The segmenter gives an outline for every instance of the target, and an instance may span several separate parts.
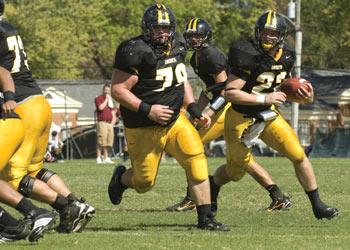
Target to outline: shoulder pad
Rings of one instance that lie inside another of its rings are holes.
[[[241,41],[232,44],[229,51],[228,60],[230,67],[251,68],[255,63],[255,58],[261,54],[259,52],[252,43],[248,41]]]
[[[296,53],[294,49],[295,48],[290,47],[289,44],[284,44],[284,45],[283,49],[285,53],[291,56],[295,59],[296,55]]]
[[[238,77],[242,79],[247,80],[249,76],[249,72],[251,72],[255,67],[256,63],[256,59],[260,54],[252,42],[248,41],[240,41],[242,42],[237,42],[232,44],[229,51],[228,62],[230,72]]]
[[[184,46],[186,45],[186,41],[181,33],[177,32],[176,33],[175,31],[174,36],[173,38],[175,42],[179,43]]]
[[[227,58],[225,54],[215,46],[210,46],[204,49],[203,49],[201,57],[204,59],[200,61],[203,62],[202,68],[209,74],[215,74],[221,72],[222,70],[226,70],[227,66]]]
[[[142,37],[136,37],[129,40],[127,40],[121,43],[117,49],[115,57],[114,68],[117,68],[131,74],[137,74],[141,65],[143,58],[144,54],[152,51],[150,47],[140,38]]]

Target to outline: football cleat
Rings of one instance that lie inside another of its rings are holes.
[[[75,232],[82,232],[91,219],[94,217],[95,213],[95,208],[90,205],[86,203],[84,199],[81,199],[80,206],[80,217],[73,227],[72,231]]]
[[[28,238],[30,242],[38,241],[39,239],[43,237],[43,235],[46,231],[50,230],[54,223],[55,223],[57,216],[57,212],[55,211],[49,211],[45,209],[41,208],[38,210],[34,212],[37,214],[30,215],[30,216],[33,221],[33,226]]]
[[[28,239],[30,242],[34,242],[38,241],[39,238],[43,237],[43,234],[47,231],[51,229],[58,215],[56,211],[49,211],[45,209],[40,209],[38,214],[33,215],[29,216],[32,217],[33,222],[33,226],[29,235]]]
[[[68,205],[61,211],[60,216],[60,223],[56,230],[57,231],[61,233],[81,232],[89,221],[90,221],[94,213],[95,213],[95,209],[91,206],[85,203],[81,203],[77,201],[70,201]]]
[[[330,220],[331,219],[335,217],[339,214],[339,210],[336,208],[329,207],[326,205],[325,205],[321,208],[313,208],[313,210],[314,214],[317,219],[323,219],[325,218]]]
[[[108,187],[108,192],[111,203],[112,203],[115,205],[121,204],[123,192],[128,188],[126,187],[122,184],[120,179],[123,173],[126,172],[126,167],[123,165],[118,165],[115,169],[114,171]]]
[[[180,202],[166,208],[167,211],[174,212],[179,212],[192,211],[196,210],[196,205],[194,201],[192,200],[187,196],[180,201]]]
[[[197,224],[197,228],[202,230],[219,231],[230,231],[230,230],[229,226],[221,223],[217,221],[216,220],[214,217],[207,217],[204,221],[200,222]]]
[[[29,234],[31,233],[32,229],[33,220],[29,218],[27,219],[21,220],[17,226],[8,226],[3,229],[0,233],[0,243],[12,242],[21,240],[26,239]]]
[[[268,212],[279,210],[286,211],[290,209],[291,209],[292,205],[290,198],[284,195],[283,196],[282,198],[276,198],[270,197],[272,198],[272,202],[271,203],[267,209]]]

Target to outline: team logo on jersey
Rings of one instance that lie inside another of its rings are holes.
[[[176,58],[174,57],[172,58],[166,59],[164,62],[165,65],[177,62]]]
[[[283,69],[283,65],[272,65],[271,68],[273,70],[282,70]]]

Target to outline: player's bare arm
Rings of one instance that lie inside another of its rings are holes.
[[[187,109],[191,116],[196,118],[195,121],[195,123],[200,124],[198,125],[203,126],[206,128],[210,126],[211,120],[208,116],[202,113],[201,114],[197,104],[195,104],[195,100],[193,94],[192,88],[189,82],[186,80],[184,83],[185,94],[184,97],[184,105]],[[195,113],[199,113],[198,114],[194,114],[193,111],[191,111],[195,106],[197,107],[195,111]]]
[[[265,105],[278,104],[283,104],[286,100],[286,94],[279,91],[270,93],[266,95],[260,95],[252,94],[245,92],[241,90],[246,82],[242,79],[232,74],[228,75],[228,79],[225,91],[225,97],[227,101],[238,104],[251,105],[255,105],[260,104]]]
[[[4,95],[4,102],[2,106],[2,108],[3,112],[7,113],[11,112],[15,109],[17,105],[14,99],[15,97],[15,87],[13,79],[10,72],[6,69],[2,67],[0,67],[0,88],[2,91]]]

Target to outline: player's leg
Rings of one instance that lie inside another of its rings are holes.
[[[4,168],[11,157],[23,141],[24,137],[24,132],[25,132],[23,123],[21,119],[17,118],[9,118],[5,119],[0,119],[0,145],[4,145],[1,147],[0,162],[0,171]]]
[[[339,211],[335,208],[332,208],[326,205],[320,198],[318,192],[318,187],[311,163],[306,156],[294,131],[280,114],[274,121],[267,125],[262,135],[262,139],[270,146],[290,159],[293,163],[297,177],[302,187],[303,187],[311,202],[314,214],[317,219],[325,218],[329,219],[337,215]]]
[[[254,160],[250,149],[246,147],[240,142],[240,138],[244,130],[250,125],[252,121],[250,118],[246,118],[241,114],[230,109],[226,112],[225,121],[225,130],[226,152],[227,165],[219,167],[215,173],[213,181],[214,185],[213,191],[214,195],[220,191],[216,186],[220,186],[228,182],[229,180],[238,181],[245,175],[245,172],[249,173],[258,183],[268,191],[272,201],[272,205],[269,206],[269,210],[289,209],[291,206],[289,199],[285,196],[279,188],[274,182],[266,170]]]
[[[49,187],[46,182],[35,178],[40,171],[43,165],[43,158],[45,154],[48,140],[49,131],[51,124],[51,109],[45,98],[42,96],[35,96],[17,106],[15,110],[21,117],[25,128],[25,136],[23,142],[11,158],[3,172],[4,174],[4,180],[11,184],[18,191],[25,196],[30,197],[49,204],[62,214],[62,210],[77,210],[78,204],[73,208],[68,198],[59,194]],[[77,218],[72,216],[81,216],[81,212],[77,213],[69,213],[72,215],[71,221],[75,221],[72,225],[77,223]],[[70,193],[64,185],[57,189],[63,193]]]
[[[26,218],[31,218],[34,222],[32,229],[31,239],[36,240],[49,228],[56,218],[56,214],[43,209],[41,209],[33,205],[30,201],[26,199],[19,193],[12,188],[7,182],[0,180],[0,198],[1,202],[13,207],[18,211],[22,213]],[[8,161],[15,151],[23,141],[24,137],[24,125],[21,119],[16,119],[12,118],[10,119],[4,119],[0,120],[0,145],[7,145],[4,149],[1,154],[1,159],[0,170],[2,170]],[[6,174],[6,169],[1,172],[3,178]]]
[[[210,190],[208,175],[207,159],[205,158],[203,145],[197,132],[193,126],[182,113],[169,131],[165,150],[173,156],[179,163],[185,169],[191,194],[196,199],[196,207],[198,218],[198,222],[197,227],[201,229],[212,230],[217,230],[228,231],[229,227],[215,220],[213,214],[211,213]]]
[[[128,188],[134,189],[139,193],[143,193],[149,191],[154,186],[160,161],[164,148],[167,128],[157,127],[147,127],[145,128],[126,128],[125,131],[126,140],[128,145],[128,149],[132,167],[128,169],[122,165],[117,166],[113,174],[108,188],[109,198],[113,204],[117,205],[121,202],[123,193]],[[147,138],[147,140],[143,140],[143,138]],[[142,140],[142,144],[140,144],[140,140]]]
[[[204,144],[205,144],[223,135],[224,131],[224,125],[225,111],[232,105],[228,104],[225,108],[213,116],[212,119],[210,127],[208,129],[202,128],[198,131],[198,132],[203,143]],[[194,199],[190,196],[190,192],[188,186],[187,186],[186,190],[186,194],[185,196],[180,202],[175,204],[168,207],[167,208],[168,211],[186,211],[193,210],[196,208]],[[188,184],[188,179],[187,182]]]

